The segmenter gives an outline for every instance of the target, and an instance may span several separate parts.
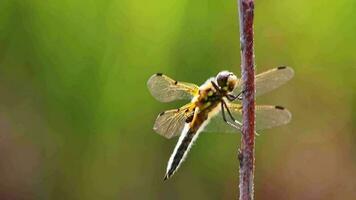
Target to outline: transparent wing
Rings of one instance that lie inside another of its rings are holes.
[[[159,114],[155,122],[153,129],[159,134],[169,139],[176,136],[180,135],[182,131],[185,124],[187,118],[193,115],[194,110],[192,106],[192,104],[188,104],[179,109],[168,110],[163,112]]]
[[[284,84],[291,79],[294,75],[294,71],[291,67],[282,66],[280,67],[274,68],[262,73],[255,76],[255,80],[256,94],[254,95],[258,96],[264,94],[273,90],[279,87]],[[239,94],[242,90],[242,81],[239,80],[237,86],[233,92],[235,95]]]
[[[235,119],[240,123],[235,125],[239,128],[238,129],[234,128],[226,123],[223,119],[220,110],[220,113],[216,115],[211,119],[209,123],[205,128],[203,132],[225,133],[240,133],[240,132],[242,125],[240,122],[241,122],[241,114],[237,115],[235,113],[231,113],[233,114]],[[229,116],[228,116],[225,117],[229,119]],[[231,122],[232,122],[232,120],[228,120]],[[227,113],[225,114],[227,115]]]
[[[197,85],[191,83],[179,82],[174,80],[167,76],[160,73],[157,73],[150,77],[147,83],[148,88],[150,92],[158,101],[163,102],[170,102],[176,100],[180,100],[185,99],[189,100],[193,98],[194,96],[198,94],[199,88]]]
[[[256,130],[268,129],[286,124],[290,122],[292,116],[290,112],[286,109],[280,106],[262,105],[258,105],[260,106],[256,106],[255,115],[256,113]],[[221,114],[220,114],[212,118],[205,130],[207,132],[225,132],[238,133],[238,131],[227,124],[223,121]],[[241,122],[242,118],[242,105],[240,104],[230,103],[228,106],[232,114],[237,121]],[[241,127],[241,124],[238,126]]]

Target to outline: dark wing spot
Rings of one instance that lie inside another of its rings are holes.
[[[161,115],[165,114],[165,111],[164,111],[160,113],[159,112],[159,116],[163,116]]]
[[[281,106],[275,106],[276,109],[284,110],[285,108]]]
[[[162,76],[164,74],[160,73],[156,73],[157,76]]]
[[[286,66],[280,66],[276,68],[279,70],[284,69],[288,67]]]
[[[178,83],[178,81],[176,81],[175,80],[174,85],[177,85]]]
[[[186,118],[185,122],[188,123],[192,122],[194,115],[190,115],[190,116]]]

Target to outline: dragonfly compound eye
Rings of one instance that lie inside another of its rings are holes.
[[[222,90],[229,91],[229,92],[233,90],[236,86],[237,82],[237,77],[232,73],[227,71],[223,71],[219,73],[216,78],[217,83],[221,88]]]
[[[229,77],[228,76],[227,85],[228,91],[230,92],[234,90],[237,84],[238,80],[236,76],[232,73],[231,73]]]
[[[227,82],[229,77],[231,73],[227,71],[221,71],[221,73],[220,71],[216,77],[217,84],[222,88],[226,87],[227,86]]]

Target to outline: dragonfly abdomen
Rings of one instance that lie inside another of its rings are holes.
[[[183,160],[183,158],[187,152],[188,149],[191,144],[192,144],[193,140],[194,137],[196,133],[191,131],[191,129],[189,129],[189,130],[183,139],[175,152],[176,153],[172,155],[173,157],[173,159],[170,165],[168,165],[167,172],[165,178],[165,180],[172,176],[174,173],[178,168],[180,164]]]
[[[191,123],[186,123],[178,142],[173,153],[170,158],[168,163],[167,170],[164,180],[165,180],[171,177],[179,167],[181,163],[182,163],[194,142],[197,138],[199,134],[209,122],[209,116],[212,117],[209,115],[213,115],[216,113],[215,108],[217,108],[218,102],[213,102],[215,103],[208,108],[200,112],[196,115]]]

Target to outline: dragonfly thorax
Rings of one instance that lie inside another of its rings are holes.
[[[234,90],[237,84],[238,80],[236,76],[231,72],[227,71],[220,71],[216,77],[216,81],[218,85],[221,89],[222,90],[226,92],[230,92]]]

